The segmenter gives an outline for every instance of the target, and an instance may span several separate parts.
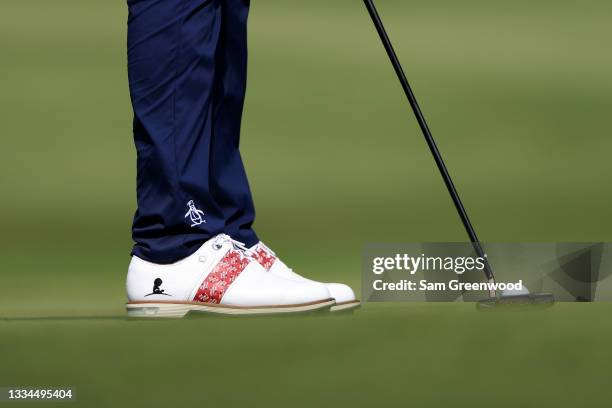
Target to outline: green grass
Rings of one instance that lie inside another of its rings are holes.
[[[126,7],[123,0],[4,0],[0,12],[0,137],[0,271],[0,385],[76,385],[80,406],[211,404],[290,406],[337,405],[491,406],[545,406],[608,405],[609,304],[562,304],[538,313],[477,313],[472,305],[368,304],[353,316],[297,318],[210,319],[164,322],[123,321],[124,277],[130,250],[130,221],[135,208],[135,164],[125,58]],[[378,0],[379,9],[481,238],[490,241],[612,241],[610,172],[612,64],[610,48],[612,5],[606,1],[408,1]],[[360,0],[269,0],[252,4],[250,27],[250,70],[242,149],[258,211],[257,232],[298,271],[313,278],[343,281],[359,288],[362,250],[367,241],[463,241],[463,230]],[[54,316],[116,316],[108,319],[45,319]]]
[[[0,379],[4,384],[69,384],[75,387],[80,405],[90,407],[115,406],[223,405],[228,406],[387,406],[454,407],[579,406],[587,399],[594,406],[606,406],[609,398],[609,341],[612,331],[608,322],[609,304],[560,304],[541,312],[476,312],[472,304],[371,304],[351,316],[337,316],[278,318],[211,318],[176,321],[127,321],[122,318],[67,320],[23,320],[1,321],[2,335],[3,364]]]

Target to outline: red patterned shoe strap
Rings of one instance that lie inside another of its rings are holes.
[[[200,285],[194,297],[193,301],[205,303],[219,304],[223,297],[229,287],[246,267],[251,260],[245,257],[238,251],[231,249],[227,253],[217,264]]]
[[[272,266],[277,259],[274,253],[271,252],[266,246],[262,244],[258,244],[253,252],[252,250],[253,256],[262,267],[269,271]]]

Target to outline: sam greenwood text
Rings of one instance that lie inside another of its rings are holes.
[[[385,282],[382,280],[375,280],[373,283],[373,289],[376,291],[443,291],[447,290],[460,291],[503,291],[507,290],[512,291],[519,291],[523,289],[523,285],[522,280],[510,283],[504,282],[482,282],[478,283],[468,282],[461,282],[457,280],[451,280],[448,282],[430,282],[426,280],[420,280],[417,282],[403,279],[397,282]]]

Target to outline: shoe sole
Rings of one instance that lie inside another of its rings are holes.
[[[276,306],[262,306],[250,307],[209,304],[194,302],[130,302],[126,304],[126,308],[128,317],[141,318],[182,318],[192,314],[229,315],[264,315],[308,313],[324,309],[328,309],[336,303],[332,298],[321,301],[300,304]]]
[[[354,300],[356,301],[349,301],[345,302],[337,303],[330,308],[330,312],[335,312],[346,311],[354,309],[360,307],[361,304],[359,300]]]

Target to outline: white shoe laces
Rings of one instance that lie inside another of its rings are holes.
[[[236,251],[240,252],[243,256],[249,259],[253,260],[253,253],[250,249],[245,246],[245,244],[239,241],[235,240],[226,234],[221,234],[215,237],[212,245],[214,250],[219,250],[226,243],[230,243]]]

